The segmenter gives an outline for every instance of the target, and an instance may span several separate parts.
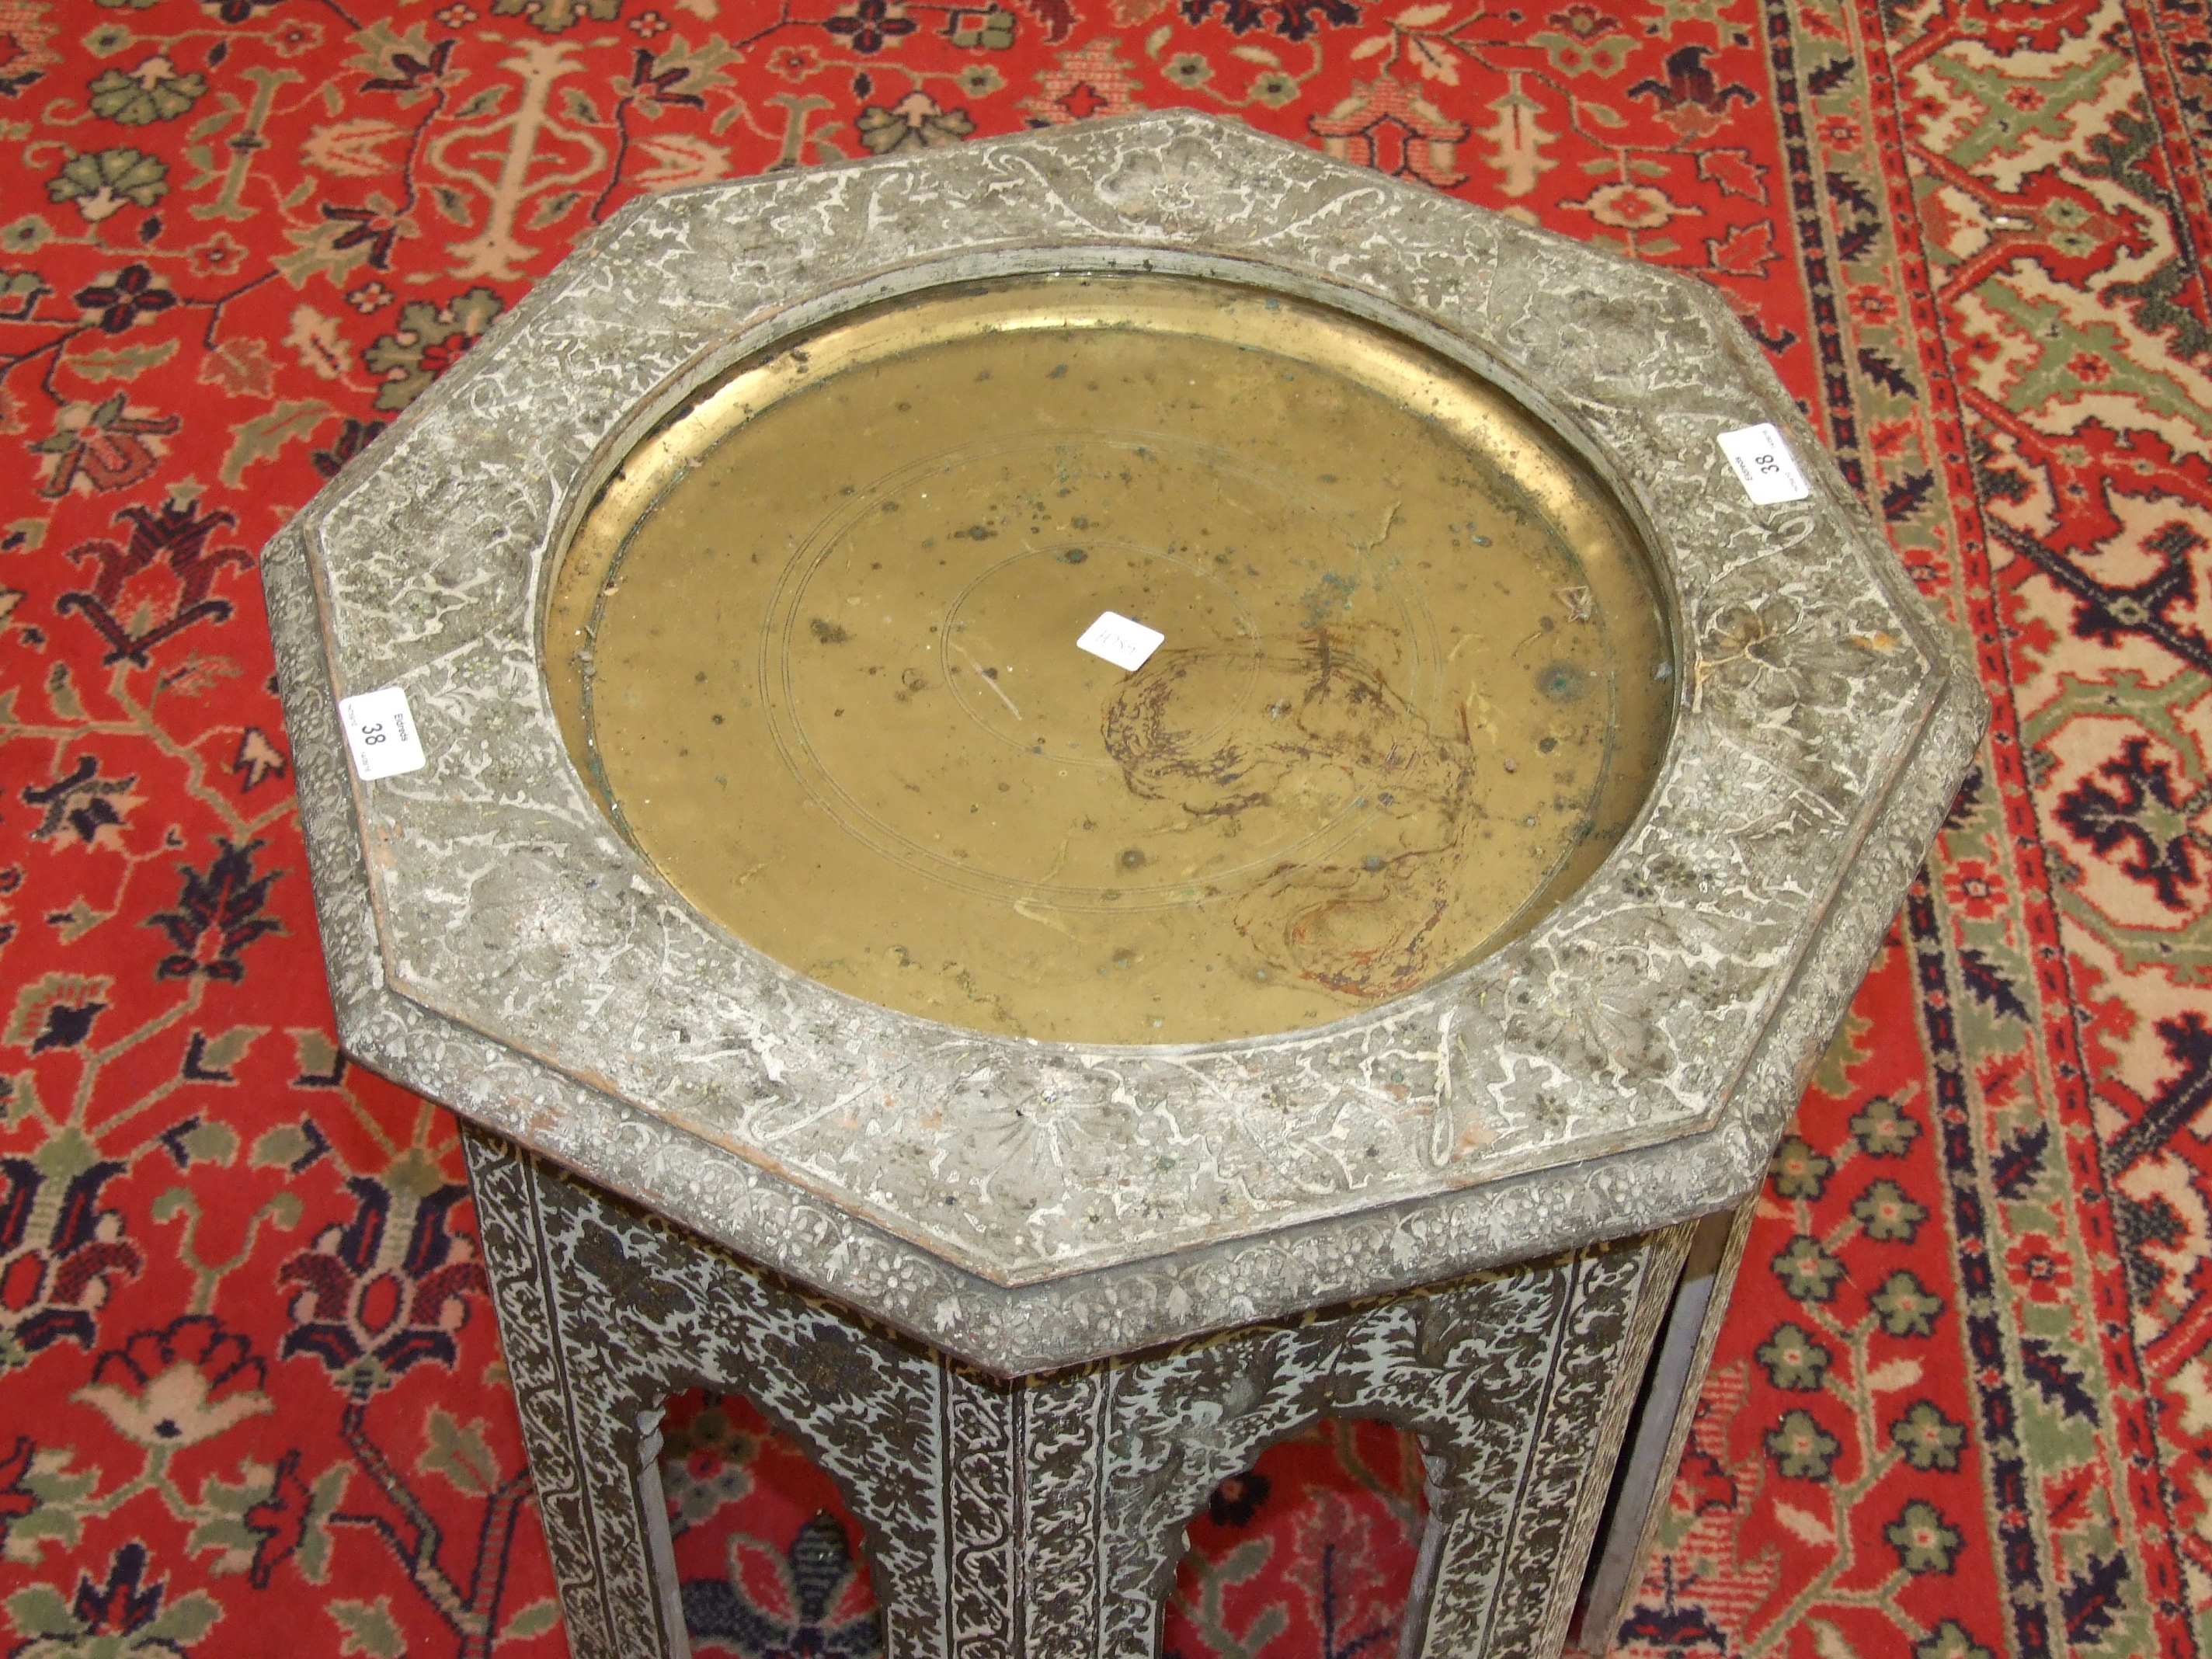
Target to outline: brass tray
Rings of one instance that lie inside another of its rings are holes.
[[[1274,294],[1182,277],[1068,275],[965,285],[853,313],[720,376],[641,442],[604,489],[562,556],[544,615],[545,659],[568,749],[613,823],[699,911],[788,967],[884,1006],[999,1034],[1093,1043],[1201,1042],[1312,1027],[1417,988],[1528,928],[1590,875],[1638,811],[1659,767],[1673,710],[1673,648],[1644,550],[1618,502],[1555,434],[1468,369],[1360,319]],[[1165,636],[1133,672],[1077,646],[1109,611]]]

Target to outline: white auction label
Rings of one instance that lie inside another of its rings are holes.
[[[356,774],[364,782],[410,772],[424,768],[426,758],[404,688],[396,685],[343,699],[340,704],[341,719]]]
[[[1103,613],[1076,641],[1079,648],[1132,672],[1140,667],[1164,641],[1164,635],[1138,622],[1109,611]]]
[[[1780,432],[1772,424],[1765,423],[1719,434],[1717,442],[1754,505],[1770,505],[1802,500],[1810,495],[1811,489]]]

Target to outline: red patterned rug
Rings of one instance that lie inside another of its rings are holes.
[[[1715,283],[1806,405],[1932,605],[1972,640],[1997,707],[1992,738],[1775,1167],[1663,1541],[1623,1642],[1635,1656],[2212,1656],[2212,475],[2211,34],[2201,0],[0,0],[0,1652],[9,1656],[556,1655],[563,1644],[447,1115],[348,1065],[333,1048],[254,564],[257,548],[592,225],[637,191],[1171,104],[1194,104]],[[1322,1424],[1215,1495],[1168,1605],[1166,1649],[1183,1659],[1343,1659],[1392,1653],[1420,1516],[1417,1464],[1376,1425]],[[860,1540],[820,1475],[742,1403],[691,1400],[672,1414],[666,1468],[687,1607],[702,1653],[861,1656],[879,1649]]]

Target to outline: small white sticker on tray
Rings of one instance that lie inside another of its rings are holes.
[[[1808,497],[1812,491],[1781,434],[1775,426],[1765,423],[1719,434],[1717,442],[1754,505],[1767,505],[1797,501]]]
[[[404,690],[396,685],[341,700],[340,714],[355,769],[361,781],[373,781],[417,770],[426,766],[426,758]]]
[[[1108,611],[1093,622],[1076,642],[1079,648],[1131,672],[1140,667],[1164,641],[1164,635],[1138,622]]]

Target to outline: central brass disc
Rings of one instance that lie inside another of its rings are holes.
[[[631,453],[571,541],[547,609],[547,661],[569,751],[613,820],[699,911],[791,968],[889,1007],[993,1032],[1086,1042],[1206,1042],[1310,1027],[1413,988],[1524,928],[1580,884],[1634,817],[1656,771],[1673,704],[1668,637],[1646,563],[1622,514],[1560,441],[1492,386],[1395,335],[1335,312],[1243,288],[1166,277],[1040,277],[935,293],[849,317],[723,376]],[[1165,636],[1133,672],[1077,646],[1109,611]]]

